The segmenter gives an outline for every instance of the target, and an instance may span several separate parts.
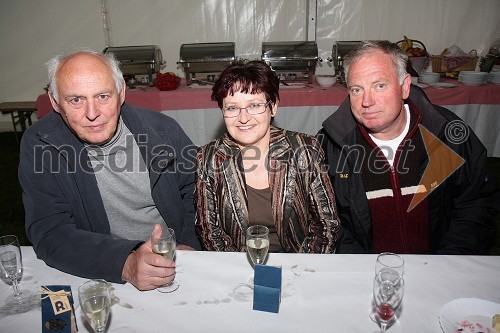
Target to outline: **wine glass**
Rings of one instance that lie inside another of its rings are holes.
[[[15,302],[17,303],[21,303],[31,298],[33,294],[27,290],[20,290],[18,281],[21,277],[23,272],[22,257],[18,238],[14,235],[8,235],[0,237],[0,270],[3,277],[11,280],[14,292],[6,298],[5,303]]]
[[[169,259],[176,261],[176,238],[174,230],[171,228],[167,228],[162,230],[162,234],[155,244],[153,244],[153,252],[162,256]],[[180,285],[175,279],[157,288],[158,291],[164,293],[169,293],[177,290]]]
[[[403,277],[404,273],[404,260],[401,256],[394,253],[388,252],[383,252],[378,255],[375,266],[375,274],[378,274],[380,272],[391,271],[396,272],[398,276]]]
[[[262,225],[254,225],[247,228],[246,233],[246,240],[247,252],[251,260],[254,265],[259,264],[263,264],[266,258],[269,248],[269,242],[268,235],[269,237],[269,232],[268,228]]]
[[[262,225],[254,225],[248,227],[246,231],[246,242],[247,252],[254,266],[257,264],[264,264],[269,248],[269,232],[268,228]],[[254,279],[253,275],[248,279],[247,284],[252,290],[254,286]]]
[[[110,288],[109,284],[105,280],[97,279],[89,280],[83,283],[78,289],[79,300],[82,311],[88,323],[96,333],[100,333],[105,332],[110,312],[111,303]]]
[[[375,275],[373,286],[373,296],[377,314],[380,321],[381,332],[386,332],[387,324],[393,319],[396,312],[401,303],[404,293],[404,279],[394,270],[388,270],[384,271],[381,271]]]

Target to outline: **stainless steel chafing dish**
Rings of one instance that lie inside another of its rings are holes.
[[[306,80],[311,84],[314,75],[316,66],[318,59],[318,48],[316,42],[312,41],[286,41],[282,42],[262,42],[262,60],[266,62],[280,77],[282,79],[289,79]]]
[[[216,43],[202,43],[182,44],[180,50],[180,59],[178,63],[182,65],[185,74],[187,86],[193,82],[198,81],[206,81],[213,82],[217,77],[229,64],[235,60],[235,42],[218,42]],[[200,73],[202,75],[196,75]]]
[[[160,72],[161,66],[165,64],[162,58],[162,53],[159,47],[155,45],[145,45],[143,46],[133,46],[111,47],[104,49],[103,53],[112,53],[120,63],[120,67],[126,80],[133,78],[137,75],[148,75],[148,83],[152,84],[153,80],[153,75]]]
[[[332,54],[333,62],[336,73],[338,73],[342,84],[346,84],[345,74],[343,67],[343,61],[346,55],[352,50],[358,47],[362,42],[360,41],[337,41],[334,45],[333,43]]]

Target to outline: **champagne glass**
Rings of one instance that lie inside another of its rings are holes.
[[[247,252],[249,255],[251,260],[254,265],[259,264],[263,264],[266,258],[269,248],[269,242],[268,235],[269,237],[269,232],[268,228],[262,225],[254,225],[247,228],[246,233],[246,240]]]
[[[82,311],[87,321],[94,331],[94,332],[99,333],[105,332],[110,312],[111,303],[110,288],[109,284],[104,280],[97,279],[93,280],[89,280],[83,283],[78,289],[79,300]]]
[[[269,240],[268,238],[269,232],[268,228],[262,225],[254,225],[248,227],[246,231],[246,241],[247,253],[251,260],[254,266],[257,264],[264,264],[268,252],[269,246]],[[248,279],[247,284],[252,290],[254,286],[254,279],[253,275]]]
[[[396,312],[401,303],[404,293],[404,279],[394,270],[388,270],[384,271],[381,271],[375,275],[373,286],[373,293],[374,301],[381,328],[381,332],[386,332],[388,323],[393,319]]]
[[[3,277],[11,280],[14,291],[11,295],[9,295],[5,301],[5,303],[15,302],[18,303],[22,303],[32,297],[32,293],[27,290],[20,290],[18,281],[22,276],[23,269],[21,252],[18,238],[14,235],[8,235],[0,237],[0,270]]]
[[[176,238],[174,230],[171,228],[167,228],[162,230],[162,234],[158,240],[153,246],[153,252],[162,256],[169,259],[176,261]],[[157,288],[158,291],[164,293],[169,293],[177,290],[180,286],[178,282],[174,279],[166,284]]]
[[[379,272],[394,271],[398,276],[403,277],[404,273],[404,259],[400,256],[394,253],[388,252],[383,252],[377,256],[375,267],[375,274],[378,274]]]

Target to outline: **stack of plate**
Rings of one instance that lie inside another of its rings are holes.
[[[489,73],[489,77],[488,81],[494,84],[500,85],[500,71],[493,71]]]
[[[489,77],[489,73],[485,72],[469,71],[461,71],[458,77],[458,81],[463,83],[465,85],[482,85],[487,83]]]
[[[422,72],[419,76],[419,77],[418,81],[422,83],[434,83],[439,82],[440,78],[440,74],[439,73],[431,72]]]

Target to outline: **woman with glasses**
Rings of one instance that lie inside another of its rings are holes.
[[[323,160],[324,156],[319,144],[313,136],[274,127],[270,123],[278,111],[279,91],[279,77],[265,62],[240,60],[230,65],[221,73],[212,90],[212,100],[216,101],[221,109],[227,132],[221,137],[200,148],[197,155],[196,214],[196,229],[202,245],[206,250],[219,251],[245,251],[245,232],[248,226],[259,224],[269,227],[270,252],[334,253],[339,226],[333,191]]]

